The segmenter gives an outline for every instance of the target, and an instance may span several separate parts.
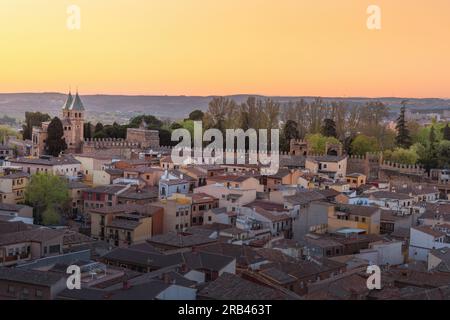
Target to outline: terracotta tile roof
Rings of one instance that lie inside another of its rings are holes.
[[[217,300],[283,300],[287,297],[282,293],[271,288],[254,283],[244,279],[237,275],[228,273],[224,273],[214,281],[209,283],[202,289],[198,292],[198,296],[205,298]]]
[[[432,236],[436,238],[441,237],[446,235],[445,233],[440,231],[436,230],[429,226],[417,226],[411,228],[414,229]]]
[[[43,242],[59,237],[63,238],[63,232],[45,228],[37,228],[39,229],[34,229],[11,233],[0,235],[0,245],[4,245],[17,243],[28,242]]]
[[[284,212],[288,212],[289,210],[284,208],[284,205],[282,204],[277,203],[265,200],[256,200],[252,202],[251,202],[244,206],[250,208],[257,207],[270,211]]]
[[[253,207],[254,211],[260,215],[273,222],[279,222],[289,220],[290,218],[287,214],[281,213],[273,213],[269,211],[259,207]]]
[[[217,253],[228,256],[234,257],[237,261],[237,265],[241,267],[247,267],[250,265],[266,261],[266,259],[262,256],[254,249],[248,246],[244,245],[237,245],[226,243],[216,243],[197,248],[198,251]]]

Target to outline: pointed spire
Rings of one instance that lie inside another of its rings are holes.
[[[76,90],[76,94],[70,107],[70,110],[80,111],[84,111],[85,109],[78,92],[78,87]]]
[[[73,97],[72,96],[71,91],[69,88],[69,93],[65,102],[62,108],[63,109],[64,109],[68,110],[70,107],[73,101]]]

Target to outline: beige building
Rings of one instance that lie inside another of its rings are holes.
[[[23,261],[28,261],[54,255],[62,254],[64,233],[50,229],[44,228],[40,228],[38,229],[29,229],[22,231],[5,233],[0,235],[0,266],[11,266]]]
[[[219,204],[219,199],[203,193],[196,193],[188,195],[192,198],[192,204],[191,208],[192,214],[192,225],[203,225],[205,218],[204,216],[207,211],[216,208],[218,208]]]
[[[156,206],[162,207],[164,209],[163,228],[163,233],[174,232],[180,232],[187,228],[191,226],[192,216],[191,210],[192,202],[192,198],[187,195],[181,194],[176,193],[169,197],[153,204]]]
[[[87,185],[81,182],[77,181],[70,181],[68,184],[71,202],[71,211],[73,215],[81,214],[84,212],[83,193],[84,190],[88,189]]]
[[[93,175],[93,186],[104,186],[112,184],[115,179],[122,178],[123,176],[123,170],[119,169],[111,168],[105,168],[107,169],[96,171],[98,170],[94,170]]]
[[[356,232],[361,230],[368,234],[380,234],[381,214],[381,208],[370,206],[363,206],[343,204],[339,204],[332,210],[328,212],[328,232],[334,232],[347,229],[352,229]]]
[[[260,184],[258,180],[253,177],[238,175],[223,175],[221,176],[216,176],[208,178],[207,185],[195,189],[193,193],[204,193],[219,199],[219,207],[225,207],[229,211],[235,212],[238,208],[256,200],[257,192],[264,192],[264,186]]]
[[[266,191],[270,192],[277,189],[280,185],[299,185],[299,178],[303,175],[301,171],[297,169],[285,169],[281,168],[275,175],[267,176],[265,186],[266,184]],[[304,185],[304,181],[301,181],[301,184]]]
[[[345,179],[346,175],[347,167],[347,156],[334,156],[326,155],[328,156],[310,157],[307,158],[305,164],[305,168],[309,170],[312,174],[322,174],[336,180],[341,180]]]
[[[25,189],[29,181],[29,174],[22,172],[10,174],[4,176],[0,176],[0,203],[13,204],[22,203],[25,199],[24,197],[25,193]]]
[[[363,174],[357,173],[347,174],[346,179],[347,183],[349,183],[351,188],[355,189],[360,187],[362,185],[366,184],[367,177]]]
[[[43,156],[39,158],[21,158],[11,159],[10,162],[12,166],[16,166],[22,168],[22,171],[29,174],[44,173],[52,174],[62,176],[78,176],[81,170],[81,165],[79,161],[74,158],[70,155],[57,157],[47,156]]]
[[[163,223],[163,209],[157,206],[141,205],[117,205],[117,206],[94,209],[90,210],[91,220],[91,236],[95,238],[108,242],[113,245],[122,247],[143,242],[155,235],[162,233]]]
[[[125,169],[123,175],[124,178],[129,179],[136,179],[144,182],[147,187],[153,187],[159,185],[159,181],[161,177],[164,173],[164,171],[158,167],[139,166],[141,167]]]
[[[102,156],[98,155],[90,154],[78,154],[73,157],[80,162],[81,166],[81,171],[84,176],[84,181],[88,183],[93,183],[94,175],[95,172],[101,172],[105,169],[110,165],[112,160],[111,157]]]

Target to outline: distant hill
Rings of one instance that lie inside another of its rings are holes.
[[[82,100],[86,107],[88,119],[107,123],[115,121],[122,123],[127,121],[132,117],[138,114],[151,114],[161,118],[181,119],[186,117],[194,109],[206,110],[209,102],[214,96],[135,96],[113,95],[83,95]],[[22,120],[26,111],[36,111],[47,112],[53,116],[59,115],[60,109],[66,98],[66,94],[56,93],[17,93],[13,94],[0,94],[0,117],[6,115]],[[409,99],[408,107],[419,111],[435,111],[450,110],[450,99],[426,98],[424,99]],[[349,98],[331,97],[321,98],[326,101],[346,101],[350,103],[365,103],[371,101],[381,101],[387,105],[394,111],[398,109],[405,98],[393,98],[389,97],[375,98],[353,97]],[[308,101],[315,99],[315,97],[290,97],[276,96],[271,98],[282,103],[304,99]],[[250,96],[265,98],[264,96],[252,95],[233,95],[228,97],[239,103],[243,102]]]

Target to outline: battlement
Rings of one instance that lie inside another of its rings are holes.
[[[385,170],[397,171],[401,173],[412,174],[424,174],[425,170],[422,166],[418,165],[414,165],[402,164],[394,162],[387,161],[383,161],[381,164],[380,169]]]
[[[383,161],[382,158],[382,153],[367,153],[364,155],[351,155],[350,154],[349,159],[356,160],[374,160]]]
[[[139,148],[141,147],[140,143],[134,142],[129,142],[123,139],[109,138],[93,138],[91,139],[86,139],[85,138],[83,148],[90,147],[97,149],[106,148]]]

